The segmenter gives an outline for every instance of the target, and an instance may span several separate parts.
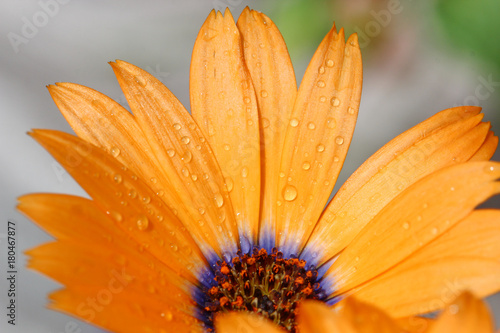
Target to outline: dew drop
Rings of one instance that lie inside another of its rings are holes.
[[[120,149],[116,147],[112,147],[110,151],[111,155],[116,158],[117,157],[118,157],[120,153]]]
[[[330,129],[334,129],[336,126],[336,120],[333,118],[328,118],[327,121],[327,127]]]
[[[322,66],[321,65],[318,69],[318,73],[321,74],[325,73],[325,68]]]
[[[347,111],[349,113],[347,114],[354,115],[355,113],[355,109],[351,107],[349,107]]]
[[[190,151],[186,151],[182,157],[183,158],[181,158],[184,163],[189,163],[192,159],[192,153]]]
[[[249,104],[251,101],[252,100],[248,97],[245,97],[243,101],[244,101],[245,104]]]
[[[192,173],[191,178],[193,181],[197,181],[198,177],[197,175],[193,174]]]
[[[143,198],[142,196],[142,202],[146,204],[149,204],[151,200],[152,199],[148,196],[144,196]]]
[[[196,145],[195,147],[197,150],[201,150],[201,146],[200,145]]]
[[[170,243],[170,248],[175,252],[179,251],[178,250],[178,246],[177,245],[172,243],[171,245]]]
[[[456,315],[459,312],[460,308],[458,304],[453,304],[449,306],[449,311],[452,315]]]
[[[223,146],[224,150],[229,151],[230,149],[230,145],[228,144],[226,144]]]
[[[333,67],[334,63],[334,61],[330,59],[329,58],[326,62],[327,67]]]
[[[141,231],[143,231],[147,229],[149,225],[149,221],[147,217],[148,216],[143,215],[139,215],[136,219],[136,224],[137,228]]]
[[[122,220],[122,215],[119,213],[115,211],[110,211],[112,212],[107,212],[112,218],[118,222],[121,222]]]
[[[308,124],[308,128],[311,130],[314,130],[315,128],[315,124],[313,122],[309,122]]]
[[[241,175],[244,179],[245,178],[249,175],[248,174],[249,171],[247,167],[243,167],[241,171]]]
[[[336,137],[335,141],[338,145],[342,145],[344,142],[344,138],[341,136],[337,136],[339,137]]]
[[[181,125],[179,123],[175,123],[174,125],[173,123],[173,128],[176,130],[180,130],[181,129]]]
[[[283,190],[283,196],[286,201],[292,201],[296,199],[298,193],[296,188],[295,187],[291,185],[287,185]]]
[[[323,152],[325,150],[325,146],[322,144],[318,144],[316,148],[317,152]]]
[[[327,100],[326,96],[321,96],[319,100],[320,100],[321,104],[322,103],[326,102],[326,98]]]
[[[280,172],[279,176],[281,177],[279,178],[283,178],[287,175],[284,174],[286,173]]]
[[[326,83],[324,81],[320,80],[317,82],[317,86],[320,88],[322,88],[326,86]]]
[[[201,215],[205,214],[205,209],[202,207],[201,206],[198,210]]]
[[[263,128],[268,128],[270,126],[270,122],[269,119],[266,118],[262,118],[262,124]]]
[[[134,189],[130,189],[128,193],[128,196],[134,199],[135,198],[137,197],[137,193]]]
[[[184,167],[181,171],[182,174],[186,177],[190,176],[189,175],[189,171],[185,168]]]
[[[309,170],[311,166],[310,163],[306,162],[304,162],[302,166],[303,169],[305,170]]]
[[[123,179],[121,175],[120,174],[116,174],[113,179],[117,184],[121,183]]]
[[[332,97],[330,101],[332,106],[335,106],[336,107],[340,105],[340,100],[336,97]]]
[[[233,178],[227,177],[225,178],[225,182],[227,189],[228,192],[231,192],[234,186],[234,183],[232,179]]]
[[[157,179],[153,177],[153,178],[150,179],[151,182],[155,184],[157,183]]]
[[[329,186],[330,184],[331,183],[327,180],[325,180],[324,183],[325,186]]]
[[[138,75],[134,77],[135,80],[137,84],[138,84],[143,87],[145,87],[147,84],[147,82],[143,76]]]
[[[223,196],[219,193],[216,193],[214,196],[214,200],[216,204],[219,208],[223,206],[224,202]]]
[[[439,230],[435,227],[431,229],[431,233],[434,235],[437,235],[438,231]]]
[[[203,227],[204,225],[204,221],[203,220],[199,220],[198,222],[199,226]]]
[[[169,149],[167,150],[167,154],[169,157],[173,157],[175,154],[175,150],[173,149]]]
[[[161,317],[165,319],[167,321],[171,321],[173,318],[173,316],[171,312],[167,311],[168,312],[163,312],[161,313]]]
[[[403,223],[403,227],[406,231],[407,230],[410,228],[410,224],[408,222],[404,222],[406,223]]]
[[[297,127],[299,123],[300,122],[296,119],[294,118],[290,120],[290,126],[293,127]]]
[[[266,90],[262,90],[261,92],[261,96],[265,98],[266,97],[268,96],[268,92]]]
[[[277,206],[281,206],[282,204],[282,202],[278,200],[277,202]]]
[[[488,165],[484,167],[484,172],[488,173],[492,173],[495,172],[495,166]]]
[[[189,144],[190,140],[190,138],[186,136],[185,136],[181,138],[181,142],[185,144]]]

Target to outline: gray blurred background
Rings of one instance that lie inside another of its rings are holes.
[[[45,151],[25,134],[32,128],[48,128],[72,132],[50,98],[45,86],[60,81],[74,82],[94,88],[125,104],[124,98],[107,62],[117,59],[125,60],[149,71],[162,81],[189,108],[188,85],[189,63],[193,44],[199,29],[212,8],[222,10],[228,6],[236,19],[245,6],[265,12],[279,27],[287,43],[299,82],[315,49],[334,21],[349,33],[358,32],[364,60],[364,85],[358,123],[347,160],[338,183],[342,183],[363,161],[390,139],[440,110],[453,106],[475,104],[483,107],[486,120],[492,121],[495,132],[500,133],[500,38],[499,1],[495,0],[393,0],[251,1],[239,0],[153,1],[1,0],[0,5],[0,200],[0,254],[0,308],[6,309],[6,224],[8,219],[17,223],[18,269],[17,326],[6,325],[5,309],[0,311],[0,332],[95,332],[99,331],[77,320],[45,308],[47,294],[58,287],[56,283],[31,270],[24,269],[25,259],[23,251],[50,240],[49,236],[14,210],[17,196],[32,192],[53,192],[86,195]],[[488,300],[496,313],[500,313],[500,297],[494,296]],[[500,208],[499,199],[492,199],[486,205]]]

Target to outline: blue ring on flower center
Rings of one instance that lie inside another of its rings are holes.
[[[206,282],[200,286],[202,293],[196,293],[196,300],[198,304],[198,315],[204,324],[207,332],[214,332],[214,319],[216,314],[231,311],[246,311],[263,315],[290,331],[295,333],[295,311],[299,301],[307,299],[326,301],[327,295],[321,285],[321,277],[315,267],[293,255],[288,258],[284,258],[282,253],[273,247],[270,254],[263,248],[254,247],[252,253],[243,253],[240,249],[230,261],[222,260],[216,262],[213,266],[214,279],[209,287]]]

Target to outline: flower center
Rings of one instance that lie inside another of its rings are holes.
[[[269,255],[265,249],[259,249],[255,248],[252,254],[242,254],[240,250],[230,263],[218,261],[215,268],[215,286],[205,290],[205,302],[203,312],[209,332],[213,332],[213,320],[217,314],[229,311],[246,311],[260,314],[291,332],[295,332],[295,322],[296,308],[299,301],[306,299],[312,299],[325,300],[325,295],[318,281],[318,271],[312,266],[306,268],[306,261],[295,258],[283,258],[283,254],[275,249]]]

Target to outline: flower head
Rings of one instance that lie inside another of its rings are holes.
[[[444,307],[442,292],[452,280],[452,294],[469,288],[481,297],[500,289],[498,256],[500,210],[475,210],[476,206],[500,191],[500,164],[488,161],[499,143],[477,107],[458,107],[443,111],[395,138],[372,156],[345,183],[324,210],[346,155],[355,126],[361,92],[362,74],[361,55],[355,34],[345,41],[344,32],[333,27],[320,44],[298,89],[285,42],[269,17],[246,8],[236,24],[229,11],[224,14],[212,12],[202,27],[194,46],[190,80],[191,114],[160,81],[141,69],[121,60],[111,64],[132,112],[101,93],[76,84],[60,83],[49,86],[51,96],[78,136],[51,130],[34,130],[30,134],[58,160],[89,195],[90,199],[60,194],[33,194],[20,197],[19,209],[58,239],[30,251],[29,265],[62,283],[64,288],[50,295],[52,308],[72,314],[110,330],[124,332],[214,331],[219,314],[232,310],[259,313],[287,330],[295,331],[298,305],[306,298],[333,304],[350,294],[399,318],[435,310]]]

